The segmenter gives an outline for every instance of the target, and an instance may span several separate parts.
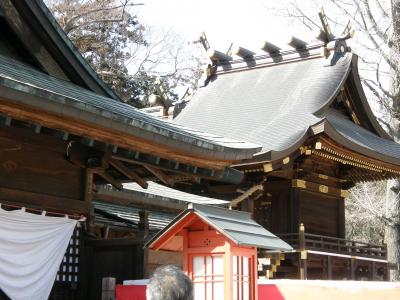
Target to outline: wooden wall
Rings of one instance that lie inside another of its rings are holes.
[[[339,197],[334,197],[326,194],[308,191],[306,190],[299,190],[299,221],[304,224],[306,233],[309,233],[328,236],[343,238],[345,237],[344,222],[344,199]]]
[[[254,206],[253,215],[255,220],[266,228],[274,233],[297,233],[301,222],[305,225],[306,233],[310,233],[342,238],[344,238],[345,233],[344,206],[344,199],[324,193],[315,192],[297,188],[292,188],[290,180],[268,182],[265,186],[263,196],[254,202]]]
[[[160,251],[148,250],[144,250],[147,251],[147,262],[145,266],[144,278],[150,278],[154,271],[159,267],[163,265],[174,265],[179,267],[182,268],[183,260],[183,253],[181,252],[177,252],[158,250]]]
[[[49,207],[55,207],[51,201],[59,200],[58,207],[61,211],[64,205],[66,209],[75,201],[68,203],[68,199],[74,200],[83,200],[85,177],[84,169],[72,163],[66,159],[67,141],[63,141],[62,139],[34,132],[33,128],[20,128],[13,126],[9,126],[1,125],[0,130],[0,200],[23,202],[27,204],[31,203],[44,208]],[[84,155],[84,153],[79,153],[79,155]]]
[[[253,214],[255,221],[274,233],[286,233],[293,232],[294,225],[293,222],[296,219],[295,214],[295,207],[293,207],[292,197],[291,180],[283,180],[281,181],[275,181],[266,183],[264,187],[264,195],[259,199],[254,202],[254,209]]]
[[[122,284],[124,280],[144,279],[144,260],[143,241],[135,239],[118,239],[106,240],[84,239],[84,247],[80,272],[81,272],[79,287],[79,291],[80,297],[77,299],[101,299],[102,281],[102,277],[112,277],[116,278],[117,284]]]

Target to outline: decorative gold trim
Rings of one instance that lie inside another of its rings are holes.
[[[344,198],[350,197],[349,196],[349,192],[346,190],[340,190],[340,196]]]
[[[319,191],[322,193],[328,193],[329,191],[329,187],[325,185],[319,185]]]
[[[271,163],[267,163],[263,165],[263,170],[265,173],[273,171],[273,168]]]
[[[354,112],[353,113],[352,111],[351,116],[355,124],[356,123],[358,125],[360,125],[360,123],[358,119],[358,118]]]
[[[294,179],[293,181],[292,179],[292,187],[297,188],[304,188],[305,190],[306,186],[306,181],[298,179]]]
[[[339,162],[370,170],[381,173],[383,171],[391,172],[392,173],[396,174],[400,174],[400,171],[381,166],[377,164],[372,163],[356,158],[352,156],[348,155],[338,152],[331,148],[326,146],[322,146],[322,150],[323,150],[338,157],[327,157],[325,158],[330,158]],[[312,152],[320,156],[320,152]],[[330,155],[328,154],[324,154],[328,156]]]
[[[290,161],[290,157],[286,157],[282,160],[283,164],[288,164]]]
[[[250,173],[263,172],[263,168],[255,168],[253,169],[246,169],[242,172],[246,173]]]

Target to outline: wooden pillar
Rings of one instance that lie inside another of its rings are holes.
[[[183,259],[182,268],[183,270],[189,278],[193,278],[191,273],[189,273],[189,269],[190,261],[189,262],[190,257],[188,253],[188,246],[189,248],[188,239],[188,230],[184,228],[185,229],[182,229],[181,233],[183,240],[182,245],[183,243],[183,250],[182,248],[183,255]]]
[[[327,280],[328,278],[328,273],[327,260],[327,256],[322,256],[322,279]]]
[[[289,214],[290,218],[289,223],[290,221],[289,227],[289,231],[287,232],[296,232],[300,223],[299,206],[299,200],[300,202],[299,196],[299,192],[297,188],[291,188],[290,198],[289,200],[290,206],[290,210]]]
[[[115,299],[115,290],[116,278],[110,277],[106,277],[102,279],[102,287],[101,300],[110,300]]]
[[[140,210],[142,211],[139,211],[139,221],[138,228],[141,233],[144,237],[148,235],[149,233],[149,223],[148,218],[149,214],[148,211],[144,210]]]
[[[149,212],[145,210],[141,210],[140,212],[139,210],[139,224],[138,222],[139,235],[143,237],[145,240],[149,233],[149,219],[148,221]],[[142,277],[146,277],[150,275],[149,272],[148,268],[149,254],[149,249],[145,248],[140,250],[143,255],[143,261],[142,268],[143,266],[142,273]]]
[[[328,255],[327,258],[327,274],[328,280],[332,280],[332,257]]]
[[[351,280],[356,280],[355,276],[356,262],[355,258],[352,257],[350,261],[350,276]]]
[[[337,224],[337,237],[344,239],[345,237],[345,198],[340,198],[336,201],[338,201],[338,205]]]
[[[376,262],[374,261],[372,261],[371,266],[371,280],[376,281],[377,279],[377,273]]]
[[[233,258],[231,250],[231,246],[229,242],[230,241],[225,241],[224,250],[225,248],[224,263],[224,299],[227,300],[232,299],[233,280],[232,276],[233,270],[232,262],[233,264]],[[229,276],[225,275],[227,274],[231,274]]]
[[[93,200],[94,182],[94,174],[92,169],[88,168],[86,169],[85,170],[85,186],[84,197],[84,201],[88,203],[89,211],[88,216],[86,221],[87,227],[87,231],[92,234],[94,234],[95,220],[94,209],[92,201]]]
[[[93,198],[94,182],[93,184],[94,175],[93,170],[89,168],[88,167],[85,171],[85,185],[84,200],[87,202],[91,202]]]
[[[248,199],[248,212],[252,213],[251,214],[251,216],[254,220],[254,199]]]
[[[307,254],[305,236],[305,229],[303,224],[301,223],[299,227],[299,242],[300,260],[300,264],[299,262],[300,268],[300,279],[305,280],[303,279],[307,279]]]

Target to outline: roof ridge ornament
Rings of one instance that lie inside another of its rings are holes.
[[[270,54],[278,54],[281,50],[281,48],[274,44],[270,42],[266,41],[265,40],[260,48],[262,48],[260,49]]]
[[[291,36],[288,41],[287,44],[293,48],[295,48],[297,50],[301,50],[306,49],[308,44],[304,41],[299,38],[295,37],[296,36]]]
[[[331,51],[335,52],[334,53],[330,62],[331,66],[336,64],[340,57],[341,57],[347,52],[351,52],[351,48],[347,46],[346,40],[350,39],[354,36],[355,32],[351,25],[350,21],[347,23],[340,37],[335,37],[330,28],[328,20],[323,8],[323,6],[318,14],[320,18],[322,25],[323,31],[322,29],[316,38],[322,41],[327,45],[322,49],[322,54],[326,59],[331,55]]]

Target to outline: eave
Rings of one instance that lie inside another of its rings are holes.
[[[103,82],[75,47],[57,22],[52,14],[42,0],[27,0],[19,1],[11,0],[13,4],[28,25],[40,39],[45,47],[51,54],[54,59],[61,67],[63,71],[71,81],[81,86],[89,89],[97,93],[114,99],[120,101],[118,96]]]

